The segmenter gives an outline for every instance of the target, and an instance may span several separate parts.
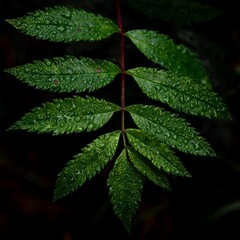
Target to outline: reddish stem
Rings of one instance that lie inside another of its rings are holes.
[[[125,134],[124,136],[125,128],[124,120],[125,108],[125,50],[124,48],[125,44],[124,42],[125,38],[123,28],[121,11],[120,4],[120,0],[115,0],[117,9],[117,16],[118,24],[120,31],[120,64],[122,73],[121,78],[121,106],[122,110],[121,125],[121,130],[123,134],[124,147],[125,145],[126,147]]]
[[[116,0],[117,9],[117,13],[118,25],[120,29],[121,41],[121,56],[120,60],[122,72],[124,73],[125,69],[125,62],[124,58],[125,54],[124,49],[124,34],[122,21],[121,12],[120,4],[120,0]]]

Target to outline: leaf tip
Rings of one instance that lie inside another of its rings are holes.
[[[21,128],[16,124],[18,123],[15,123],[13,124],[7,128],[6,129],[7,132],[14,131],[14,130],[18,130]]]
[[[10,23],[12,19],[4,19],[4,21]]]
[[[131,224],[127,223],[124,223],[125,228],[129,235],[131,232]]]
[[[69,192],[65,193],[64,192],[63,185],[61,184],[59,184],[59,178],[58,178],[55,184],[55,187],[53,193],[53,199],[52,197],[53,202],[56,202],[62,198],[69,194]]]
[[[18,20],[14,18],[15,19],[4,19],[5,21],[6,22],[15,27],[16,27]]]
[[[57,202],[61,197],[59,195],[55,190],[53,196],[52,200],[53,202]]]
[[[5,73],[12,74],[12,68],[6,68],[8,69],[3,69],[4,74]]]

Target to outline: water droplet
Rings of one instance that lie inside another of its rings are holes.
[[[51,61],[49,60],[45,60],[45,64],[48,66],[52,65],[51,64]]]
[[[63,13],[61,13],[62,16],[68,18],[72,17],[71,16],[71,12],[70,11],[66,9],[67,10]]]
[[[101,68],[99,66],[96,70],[97,73],[101,73]]]
[[[63,32],[65,31],[65,27],[61,26],[58,26],[57,29],[58,31]]]
[[[22,22],[20,21],[16,21],[18,20],[14,21],[16,20],[10,20],[9,22],[14,25],[18,28],[19,26],[19,29],[22,25]]]
[[[88,127],[89,130],[91,130],[95,127],[91,124],[89,124]]]
[[[26,73],[30,72],[30,68],[26,67],[24,68],[26,69],[24,69]]]
[[[41,16],[41,12],[40,11],[36,11],[34,15],[36,16],[34,17],[38,17]]]
[[[48,24],[46,25],[50,24],[50,21],[49,20],[45,20],[45,24]]]

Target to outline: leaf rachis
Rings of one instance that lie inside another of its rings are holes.
[[[117,14],[118,25],[120,30],[120,57],[121,75],[121,107],[122,111],[121,116],[121,128],[123,139],[123,143],[125,148],[126,146],[125,127],[125,41],[125,37],[123,29],[122,17],[120,4],[120,0],[116,0]]]

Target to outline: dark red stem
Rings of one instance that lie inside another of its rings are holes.
[[[125,50],[124,48],[125,44],[124,42],[125,38],[123,28],[122,17],[121,13],[120,0],[115,0],[117,9],[117,18],[118,24],[120,31],[120,64],[122,73],[121,78],[121,105],[122,111],[121,124],[121,128],[123,135],[124,146],[126,146],[125,135],[124,136],[125,130],[125,122],[124,118],[125,110]]]

